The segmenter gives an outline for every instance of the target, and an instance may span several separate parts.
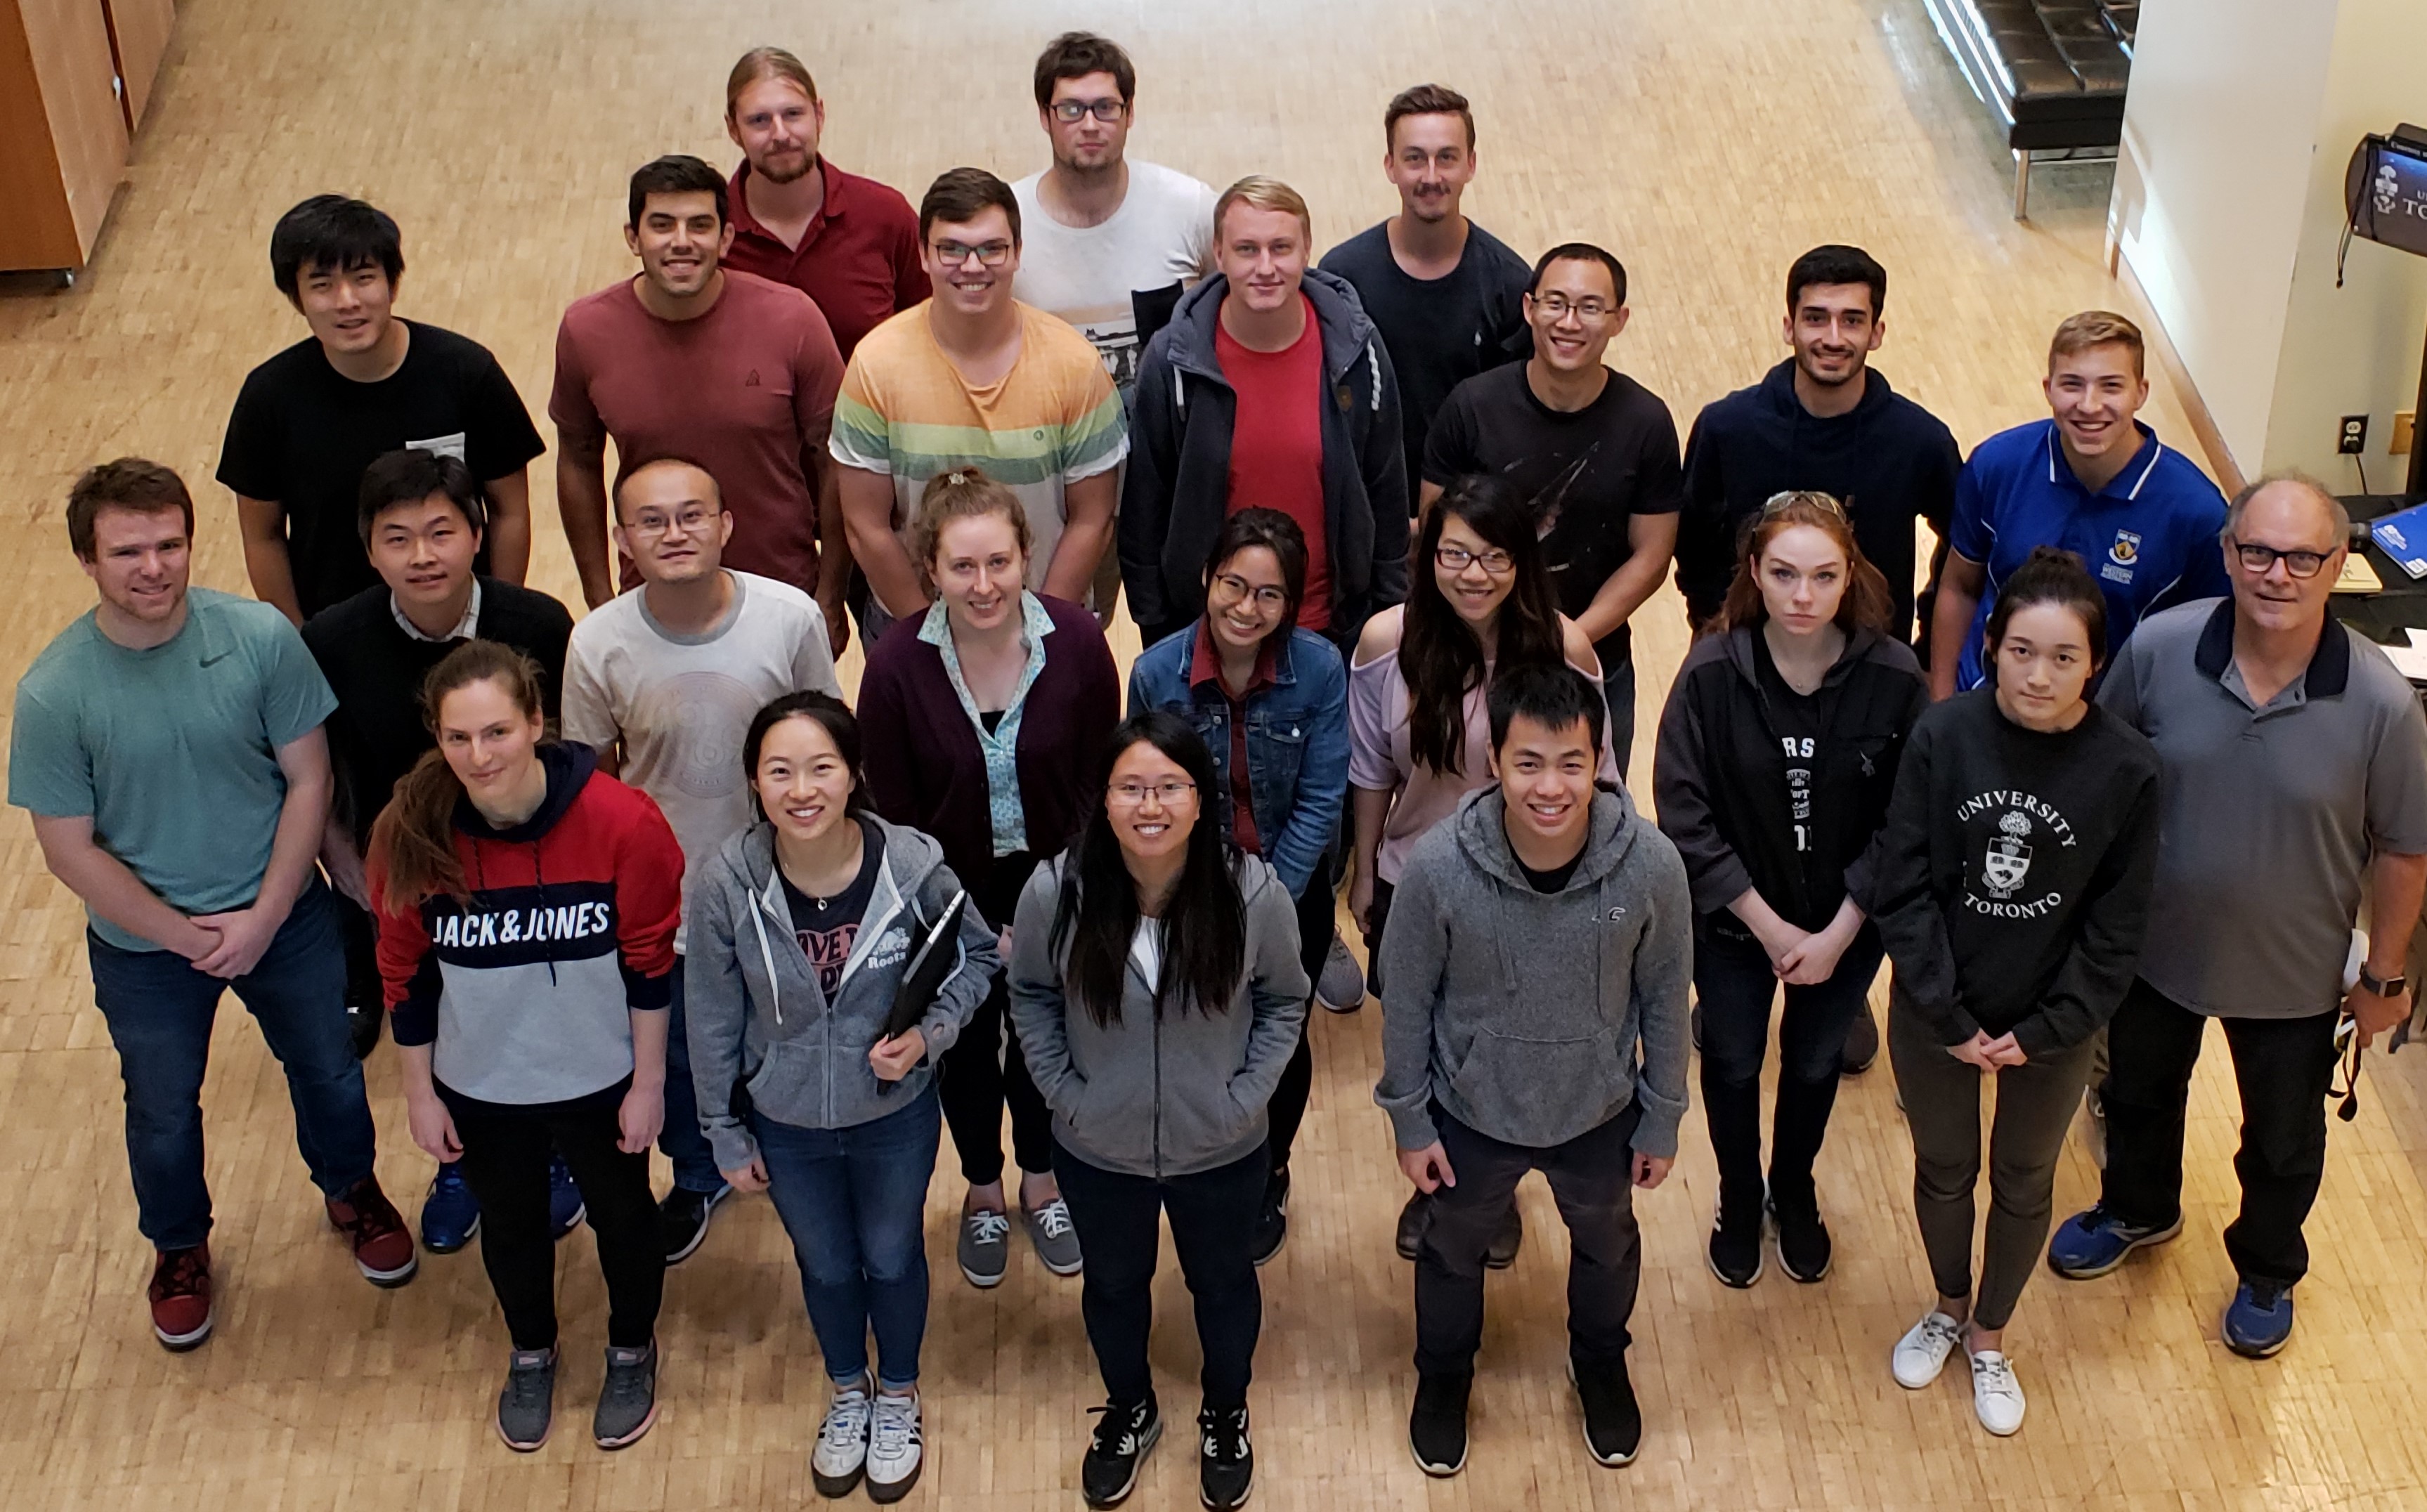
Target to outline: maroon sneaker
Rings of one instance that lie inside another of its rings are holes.
[[[183,1353],[198,1346],[207,1340],[213,1325],[212,1282],[206,1244],[202,1245],[160,1251],[147,1292],[155,1332],[162,1345],[171,1352]]]
[[[332,1225],[348,1236],[358,1269],[373,1285],[384,1288],[399,1287],[411,1280],[418,1269],[415,1244],[404,1220],[380,1188],[375,1178],[366,1178],[340,1196],[327,1199],[326,1210]]]

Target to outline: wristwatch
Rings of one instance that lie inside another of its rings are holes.
[[[2382,998],[2390,998],[2404,992],[2407,986],[2407,976],[2401,975],[2381,979],[2373,975],[2364,963],[2357,970],[2358,985],[2370,994]]]

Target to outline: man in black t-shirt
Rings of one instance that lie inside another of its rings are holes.
[[[383,1001],[361,855],[375,818],[433,740],[421,718],[419,692],[424,676],[451,651],[474,637],[498,642],[529,655],[541,667],[544,709],[552,722],[557,716],[572,616],[551,596],[474,573],[485,524],[480,490],[468,467],[451,456],[416,449],[393,451],[373,461],[362,477],[355,538],[379,582],[311,617],[301,633],[339,703],[326,726],[336,789],[321,854],[335,890],[336,913],[347,957],[348,1012],[358,1056],[376,1044]],[[444,1168],[421,1216],[425,1247],[447,1254],[469,1239],[477,1209],[452,1168]]]
[[[366,466],[382,454],[408,447],[446,454],[468,465],[486,496],[489,570],[511,583],[523,580],[529,553],[527,466],[546,448],[510,379],[486,348],[439,327],[404,321],[391,313],[403,265],[399,230],[391,218],[362,201],[323,194],[304,201],[281,219],[271,236],[271,263],[277,287],[305,318],[311,333],[249,373],[230,417],[217,479],[236,494],[248,572],[254,593],[299,623],[377,582],[356,529],[357,496]]]
[[[1520,307],[1529,274],[1523,257],[1460,214],[1461,194],[1476,170],[1474,121],[1467,99],[1454,90],[1429,83],[1402,91],[1385,109],[1386,172],[1400,195],[1400,212],[1332,249],[1318,266],[1350,283],[1383,339],[1400,383],[1408,476],[1413,495],[1433,418],[1455,387],[1479,372],[1527,357],[1531,333]]]
[[[1666,576],[1675,545],[1682,484],[1677,437],[1668,405],[1639,382],[1604,366],[1604,353],[1627,321],[1625,271],[1614,254],[1588,243],[1553,247],[1537,265],[1522,303],[1532,331],[1533,354],[1525,363],[1481,373],[1453,390],[1431,429],[1423,469],[1422,500],[1428,505],[1458,476],[1482,473],[1506,479],[1529,499],[1562,613],[1577,622],[1596,644],[1611,719],[1610,746],[1622,775],[1628,768],[1636,723],[1636,684],[1628,621]]]

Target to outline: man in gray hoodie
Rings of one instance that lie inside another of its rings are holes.
[[[1446,1477],[1464,1468],[1473,1361],[1483,1336],[1484,1253],[1529,1168],[1543,1171],[1572,1238],[1569,1287],[1571,1361],[1590,1453],[1604,1466],[1632,1461],[1642,1427],[1624,1361],[1641,1260],[1630,1187],[1656,1188],[1671,1169],[1686,1104],[1692,909],[1686,871],[1673,846],[1618,792],[1596,789],[1602,707],[1598,691],[1572,669],[1523,667],[1497,677],[1489,699],[1494,787],[1477,791],[1417,844],[1401,877],[1384,945],[1384,1070],[1375,1098],[1391,1114],[1402,1172],[1436,1200],[1415,1275],[1418,1388],[1410,1423],[1410,1448],[1425,1473]]]

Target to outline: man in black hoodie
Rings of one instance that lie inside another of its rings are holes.
[[[1172,319],[1146,347],[1133,392],[1129,464],[1116,529],[1123,579],[1145,645],[1193,623],[1204,608],[1203,562],[1229,513],[1252,506],[1279,509],[1297,521],[1307,537],[1310,561],[1297,623],[1352,649],[1367,617],[1407,596],[1409,497],[1398,384],[1382,341],[1349,283],[1309,266],[1310,219],[1303,198],[1277,180],[1250,176],[1224,190],[1214,210],[1216,271],[1182,296]]]
[[[1824,244],[1796,259],[1787,277],[1784,336],[1794,352],[1760,381],[1706,406],[1689,434],[1684,461],[1686,497],[1677,547],[1677,581],[1696,627],[1716,615],[1734,572],[1737,530],[1773,494],[1799,489],[1830,493],[1846,506],[1863,552],[1886,577],[1896,604],[1893,633],[1910,641],[1914,627],[1914,520],[1928,518],[1941,542],[1929,576],[1934,589],[1962,459],[1948,427],[1915,402],[1893,392],[1883,375],[1867,368],[1867,358],[1883,341],[1886,272],[1858,247]]]

